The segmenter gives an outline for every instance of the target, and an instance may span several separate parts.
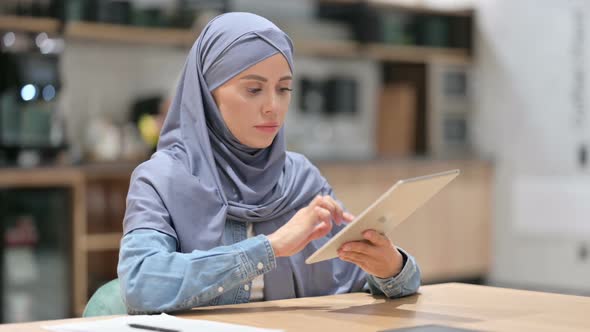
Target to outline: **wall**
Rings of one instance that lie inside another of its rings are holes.
[[[94,118],[108,118],[120,125],[127,121],[133,101],[139,97],[154,94],[166,95],[174,85],[179,74],[182,69],[188,50],[175,48],[140,45],[132,45],[66,40],[66,47],[61,59],[60,68],[64,85],[61,99],[68,126],[68,135],[72,144],[79,144],[86,138],[87,123]]]
[[[477,2],[476,63],[476,99],[477,111],[473,125],[478,151],[495,161],[494,226],[491,282],[502,284],[585,293],[590,293],[590,260],[587,253],[590,248],[590,230],[588,226],[588,209],[584,205],[590,198],[590,168],[580,164],[578,152],[581,144],[590,145],[590,129],[587,109],[590,92],[588,82],[590,46],[590,3],[583,1],[540,0],[482,0]]]

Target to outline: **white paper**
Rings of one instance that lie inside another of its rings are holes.
[[[234,324],[224,323],[204,320],[188,319],[180,318],[164,314],[158,315],[144,315],[128,316],[117,318],[84,322],[71,323],[62,325],[44,326],[43,328],[50,331],[59,332],[102,332],[106,331],[113,332],[150,332],[149,330],[134,328],[129,326],[129,324],[140,324],[157,327],[175,330],[183,332],[194,331],[223,332],[276,332],[282,330],[267,329]]]

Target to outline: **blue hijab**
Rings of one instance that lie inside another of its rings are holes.
[[[288,36],[271,22],[259,16],[248,13],[227,13],[214,18],[205,28],[191,49],[172,103],[161,132],[157,150],[151,159],[139,165],[133,173],[128,196],[128,205],[123,225],[125,234],[137,229],[154,229],[174,237],[177,241],[179,251],[208,250],[221,244],[226,219],[242,222],[253,222],[257,234],[269,234],[289,220],[298,209],[308,204],[327,184],[317,169],[303,156],[286,151],[284,128],[280,130],[271,145],[263,149],[254,149],[241,144],[226,127],[211,92],[244,70],[269,57],[279,53],[284,56],[293,72],[293,45]],[[333,265],[328,263],[305,267],[302,256],[277,260],[278,272],[276,279],[293,280],[293,276],[298,274],[305,278],[313,277],[310,271]],[[265,277],[265,298],[270,299],[296,296],[292,290],[277,288],[273,294],[272,283]],[[333,271],[325,271],[325,278],[333,280]],[[314,282],[301,280],[301,287]],[[301,295],[312,295],[303,291]]]

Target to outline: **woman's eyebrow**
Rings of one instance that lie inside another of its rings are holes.
[[[242,80],[255,80],[265,82],[269,81],[268,80],[268,79],[262,76],[254,74],[250,74],[239,78]],[[292,76],[287,75],[289,76],[284,76],[279,79],[279,81],[292,80]]]

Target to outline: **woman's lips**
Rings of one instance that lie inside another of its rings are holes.
[[[255,126],[255,128],[263,132],[268,133],[274,133],[278,130],[279,126],[277,125],[258,125],[260,126]]]

